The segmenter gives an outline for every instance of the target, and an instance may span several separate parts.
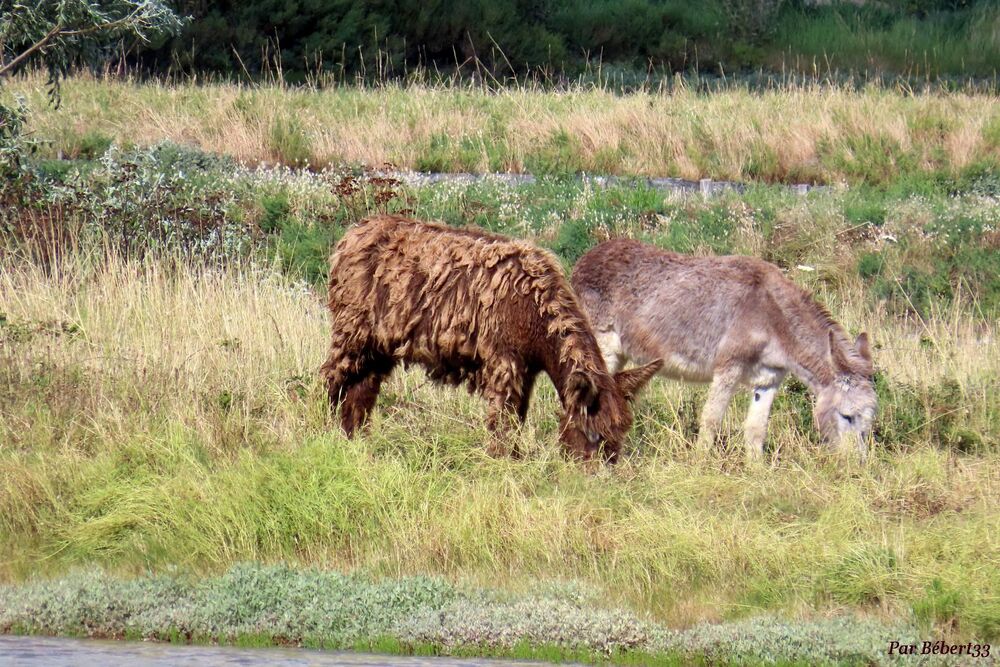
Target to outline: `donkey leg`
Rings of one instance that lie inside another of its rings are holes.
[[[344,400],[348,391],[358,376],[362,365],[360,357],[356,355],[341,355],[336,357],[331,357],[324,365],[321,372],[325,379],[327,387],[327,394],[331,412],[335,412]]]
[[[742,373],[742,368],[736,367],[731,367],[716,372],[710,386],[707,399],[702,410],[697,444],[700,449],[707,451],[713,447],[717,433],[733,396],[738,388]]]
[[[358,376],[346,385],[342,393],[341,424],[348,437],[352,437],[356,430],[365,424],[376,402],[382,382],[392,371],[395,365],[392,359],[380,357],[371,360],[363,366]]]
[[[504,364],[497,364],[497,371],[485,393],[490,405],[487,417],[487,426],[491,433],[491,438],[486,451],[492,456],[497,457],[509,452],[511,457],[520,458],[520,452],[516,443],[510,443],[510,433],[516,421],[523,422],[527,412],[528,402],[534,381],[535,375],[518,372],[519,364],[513,359]]]
[[[535,382],[537,378],[537,373],[528,373],[525,377],[522,386],[520,396],[517,403],[516,410],[516,414],[518,421],[522,424],[525,422]]]
[[[744,438],[748,458],[759,459],[763,457],[763,449],[766,438],[769,415],[777,390],[777,386],[769,386],[767,387],[756,387],[753,391],[753,399],[748,410],[744,426]]]

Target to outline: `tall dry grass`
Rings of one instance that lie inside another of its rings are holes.
[[[418,371],[396,374],[386,386],[367,434],[347,441],[329,418],[315,371],[323,357],[328,329],[320,295],[263,267],[206,268],[174,258],[135,260],[77,252],[49,270],[8,258],[0,268],[0,575],[4,582],[94,563],[125,574],[179,568],[215,573],[240,560],[284,561],[394,575],[419,572],[521,591],[544,579],[576,579],[603,591],[608,601],[629,605],[670,624],[738,617],[762,610],[807,617],[845,608],[938,624],[947,633],[980,637],[996,632],[1000,593],[995,573],[1000,565],[1000,455],[995,448],[962,453],[916,433],[876,452],[868,466],[842,461],[815,444],[794,400],[777,406],[770,435],[778,456],[765,467],[745,467],[739,455],[699,457],[690,446],[701,390],[659,380],[641,398],[625,464],[590,475],[558,455],[555,391],[545,382],[520,435],[525,461],[493,460],[484,454],[483,404],[462,392],[434,387]],[[921,328],[869,310],[849,292],[828,295],[834,314],[852,328],[867,328],[882,345],[875,358],[893,386],[935,387],[944,379],[957,383],[984,430],[997,418],[994,377],[1000,369],[996,324],[969,317],[958,304]],[[899,406],[889,403],[879,417],[892,421]]]
[[[524,87],[491,92],[472,88],[386,85],[377,88],[291,89],[279,86],[250,87],[232,84],[176,85],[78,76],[65,81],[59,110],[47,106],[43,77],[35,75],[10,83],[9,92],[27,97],[33,109],[31,125],[37,136],[51,140],[49,153],[83,154],[96,139],[143,145],[169,140],[236,157],[243,162],[325,165],[345,163],[379,166],[388,161],[404,168],[438,171],[561,171],[742,180],[841,182],[887,182],[901,174],[924,170],[960,171],[973,164],[1000,161],[1000,107],[996,94],[918,93],[873,87],[858,91],[847,87],[792,85],[759,93],[737,88],[706,95],[679,86],[669,93],[641,93],[619,96],[598,88],[556,93]]]

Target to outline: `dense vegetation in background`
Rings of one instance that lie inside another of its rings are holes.
[[[867,297],[891,314],[929,316],[959,300],[987,321],[1000,313],[1000,246],[996,202],[1000,194],[1000,112],[995,95],[966,93],[905,95],[891,90],[789,85],[762,95],[736,89],[705,96],[684,90],[616,96],[586,87],[550,94],[532,88],[492,91],[461,87],[388,86],[334,91],[288,90],[275,86],[130,84],[112,79],[74,77],[64,82],[61,111],[47,107],[41,77],[14,80],[9,88],[38,110],[28,122],[33,136],[47,138],[23,165],[21,182],[0,189],[8,208],[0,217],[0,229],[14,239],[104,237],[127,254],[150,243],[219,256],[241,256],[264,245],[289,269],[315,286],[323,283],[330,244],[374,206],[389,206],[458,224],[474,224],[512,235],[536,234],[570,265],[591,246],[608,235],[639,233],[679,252],[747,253],[761,256],[787,269],[815,262],[824,281],[865,285]],[[637,180],[581,199],[580,172],[764,181],[812,181],[852,184],[803,199],[765,187],[752,188],[742,205],[677,202]],[[370,174],[387,163],[424,171],[531,171],[541,180],[514,191],[489,179],[443,197]],[[744,225],[752,225],[761,238],[749,245],[738,240]],[[306,172],[254,168],[276,163]],[[25,149],[16,142],[5,154],[18,155]],[[299,175],[279,187],[280,174]],[[307,188],[309,197],[295,198],[296,188]]]
[[[582,2],[563,0],[388,0],[360,3],[343,0],[249,0],[177,0],[178,11],[194,18],[179,37],[139,54],[138,63],[155,71],[212,72],[228,76],[257,75],[279,67],[292,82],[323,70],[339,79],[398,77],[418,66],[449,71],[458,66],[500,77],[538,69],[555,78],[577,75],[588,61],[645,72],[651,68],[660,73],[694,69],[731,73],[743,69],[797,67],[804,69],[839,67],[927,76],[952,75],[994,77],[1000,64],[999,10],[988,0],[895,0],[858,7],[851,3],[820,7],[797,0],[586,0]]]
[[[85,137],[88,160],[36,162],[19,186],[11,182],[0,189],[0,194],[20,204],[0,211],[0,240],[48,256],[62,245],[97,239],[128,256],[167,249],[228,261],[248,257],[263,248],[288,273],[317,287],[324,285],[329,248],[346,228],[375,211],[401,211],[458,225],[474,225],[507,235],[534,237],[561,257],[568,268],[600,239],[634,235],[680,253],[756,254],[790,271],[803,264],[813,266],[815,285],[863,287],[871,305],[890,315],[927,317],[960,301],[987,322],[1000,315],[1000,170],[970,173],[962,180],[917,174],[896,180],[890,188],[863,187],[814,193],[805,198],[779,187],[757,186],[740,196],[734,193],[711,199],[670,196],[638,180],[604,188],[558,174],[519,187],[487,178],[473,184],[410,186],[398,179],[347,168],[320,172],[243,168],[225,156],[207,154],[167,142],[147,149],[122,149]]]
[[[831,71],[885,72],[906,74],[917,80],[952,75],[967,75],[995,79],[1000,71],[1000,3],[927,2],[913,1],[894,3],[874,2],[860,8],[832,5],[809,10],[787,12],[775,23],[770,44],[775,50],[762,56],[765,64],[777,69],[784,64],[806,70]],[[956,11],[943,11],[946,7],[953,10],[960,5],[966,8]]]

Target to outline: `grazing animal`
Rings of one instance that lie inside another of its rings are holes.
[[[824,439],[839,445],[850,439],[865,458],[877,404],[872,378],[873,366],[867,335],[863,333],[853,342],[820,304],[771,264],[756,258],[736,256],[696,257],[669,252],[632,240],[619,239],[602,243],[584,255],[574,269],[572,284],[593,324],[608,369],[612,372],[626,359],[663,358],[662,375],[687,381],[712,383],[701,416],[699,446],[710,447],[735,391],[742,385],[749,385],[754,395],[743,427],[748,456],[762,456],[770,410],[777,388],[789,372],[801,379],[815,395],[814,422]]]
[[[341,407],[341,424],[349,436],[365,423],[376,401],[381,384],[399,362],[424,365],[432,379],[454,386],[466,382],[470,391],[482,394],[489,403],[487,427],[495,433],[504,433],[514,417],[523,423],[537,374],[544,370],[552,379],[564,408],[559,433],[565,450],[586,460],[602,449],[606,459],[614,462],[633,418],[629,402],[662,365],[657,360],[642,367],[609,375],[588,320],[554,257],[532,244],[472,229],[462,230],[385,214],[365,220],[346,234],[332,254],[329,281],[329,308],[333,324],[329,357],[322,367],[332,408]],[[497,438],[492,439],[491,453],[496,453]]]

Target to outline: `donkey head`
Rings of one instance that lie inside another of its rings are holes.
[[[626,435],[632,424],[633,418],[631,403],[641,389],[663,365],[662,360],[657,360],[640,367],[619,372],[614,375],[574,372],[569,376],[564,396],[564,409],[560,423],[560,436],[566,451],[586,460],[592,459],[599,451],[610,464],[616,462]]]
[[[835,373],[834,380],[820,389],[817,395],[814,415],[817,428],[825,440],[838,445],[855,445],[862,458],[866,457],[868,444],[877,407],[877,398],[874,388],[872,359],[867,334],[860,333],[853,345],[838,344],[831,330],[829,339],[831,360]]]

